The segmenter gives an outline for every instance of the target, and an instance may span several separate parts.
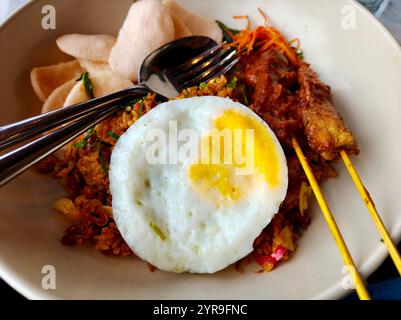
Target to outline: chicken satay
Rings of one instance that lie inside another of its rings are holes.
[[[355,154],[359,153],[358,145],[352,133],[346,126],[342,118],[333,105],[330,87],[320,81],[316,73],[312,70],[308,64],[303,63],[298,70],[298,79],[300,86],[300,93],[302,114],[302,118],[305,129],[305,133],[310,147],[322,156],[325,160],[332,160],[339,157],[339,152],[343,149],[351,153]]]

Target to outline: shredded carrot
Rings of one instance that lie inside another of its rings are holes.
[[[264,19],[264,23],[266,27],[272,26],[271,25],[267,16],[265,12],[259,7],[258,6],[258,10],[261,15]]]
[[[247,30],[250,30],[251,24],[249,17],[250,16],[244,15],[246,16],[235,16],[232,18],[237,19],[246,19],[247,21]]]
[[[300,47],[300,42],[298,38],[288,42],[280,32],[271,25],[266,14],[259,8],[258,9],[264,20],[264,26],[259,26],[252,30],[250,20],[248,16],[234,16],[235,19],[246,19],[247,23],[247,28],[242,30],[237,34],[232,34],[233,42],[227,45],[236,48],[238,52],[242,53],[245,52],[248,54],[254,50],[266,51],[273,46],[282,51],[290,62],[295,66],[299,65],[299,60],[297,53]],[[292,43],[297,43],[295,48],[290,47]]]

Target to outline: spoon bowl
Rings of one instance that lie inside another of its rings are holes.
[[[196,57],[207,50],[211,49],[217,45],[215,41],[207,37],[199,36],[191,36],[176,40],[166,44],[153,52],[144,59],[139,72],[140,85],[145,85],[153,91],[163,96],[171,98],[176,96],[179,92],[177,90],[166,77],[166,71],[173,69],[186,62]]]
[[[154,51],[143,61],[140,71],[140,83],[135,86],[107,95],[65,108],[60,109],[40,115],[15,123],[0,127],[0,150],[4,149],[54,128],[65,125],[43,136],[16,149],[0,156],[0,187],[10,181],[28,168],[68,143],[93,126],[125,105],[132,103],[134,98],[142,97],[152,91],[156,93],[159,101],[165,101],[169,97],[177,96],[177,91],[165,75],[166,71],[174,68],[196,57],[204,51],[216,46],[216,42],[206,37],[198,36],[191,36],[171,42]]]

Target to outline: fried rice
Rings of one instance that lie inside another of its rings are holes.
[[[124,241],[113,219],[109,186],[108,171],[111,153],[118,139],[135,121],[148,112],[159,103],[154,94],[150,94],[106,119],[84,134],[67,145],[62,159],[52,155],[40,162],[36,167],[38,171],[58,179],[66,191],[68,196],[57,200],[52,209],[63,214],[70,223],[61,239],[62,244],[71,246],[89,244],[106,256],[133,256],[134,254]],[[253,254],[236,263],[237,270],[242,271],[244,265],[248,265],[252,258],[261,266],[263,271],[270,271],[281,261],[288,260],[296,249],[297,241],[310,222],[310,217],[307,210],[307,198],[310,193],[306,177],[292,149],[284,147],[289,170],[289,186],[286,198],[278,213],[255,241]],[[238,74],[234,73],[227,77],[223,76],[184,90],[176,99],[180,99],[198,96],[212,96],[227,97],[243,103],[249,103],[250,108],[254,107],[244,91],[245,84],[239,82]],[[316,175],[320,181],[336,175],[330,165],[316,154],[309,150],[307,154]]]

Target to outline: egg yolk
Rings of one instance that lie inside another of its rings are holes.
[[[280,167],[275,143],[271,135],[261,123],[252,117],[230,109],[225,111],[222,115],[214,119],[214,125],[216,134],[210,134],[202,138],[200,145],[201,153],[197,163],[191,164],[189,168],[189,175],[192,183],[196,190],[206,195],[211,196],[211,192],[216,191],[225,199],[236,201],[242,198],[261,177],[272,187],[277,186],[280,182],[279,171]],[[238,169],[247,169],[246,173],[239,174]],[[244,161],[238,161],[238,159],[242,160],[247,159],[252,159],[251,163]],[[251,157],[247,157],[247,152],[251,152]],[[251,131],[253,135],[249,135]],[[209,152],[202,152],[206,150]]]

